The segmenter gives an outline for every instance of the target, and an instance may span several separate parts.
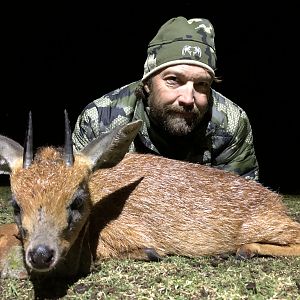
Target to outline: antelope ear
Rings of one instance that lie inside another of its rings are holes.
[[[20,144],[13,140],[2,135],[0,135],[0,174],[10,174],[16,161],[20,159],[23,159],[23,148]]]
[[[90,159],[92,163],[93,169],[108,168],[114,166],[120,162],[128,151],[130,145],[136,136],[142,124],[142,120],[138,120],[127,124],[123,126],[118,127],[112,131],[108,133],[102,135],[94,140],[83,149],[81,153],[86,156]]]

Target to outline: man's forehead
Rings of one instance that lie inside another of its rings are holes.
[[[209,80],[212,80],[212,77],[208,70],[202,67],[197,65],[187,64],[176,64],[178,65],[174,65],[164,68],[161,72],[162,75],[172,74],[172,73],[178,76],[186,77],[187,78],[191,77],[196,78],[201,78]]]

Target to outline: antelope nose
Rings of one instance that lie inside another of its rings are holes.
[[[38,245],[38,246],[29,251],[28,255],[30,263],[31,263],[33,268],[39,270],[48,269],[51,265],[54,259],[54,257],[55,251],[44,245]]]

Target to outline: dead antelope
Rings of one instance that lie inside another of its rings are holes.
[[[24,152],[22,146],[7,137],[0,136],[1,172],[10,175],[13,208],[24,252],[25,265],[29,273],[43,273],[67,276],[88,272],[91,261],[112,258],[126,258],[150,260],[158,260],[167,255],[181,255],[190,257],[235,252],[239,257],[248,258],[254,255],[289,256],[300,256],[300,224],[289,217],[280,195],[255,182],[227,172],[205,166],[165,158],[147,154],[126,154],[141,125],[141,121],[136,121],[117,129],[112,133],[96,140],[79,153],[73,153],[70,130],[67,119],[65,147],[63,151],[53,147],[42,147],[33,157],[30,126],[28,132],[29,137]],[[0,242],[2,256],[8,253],[11,245],[20,241],[14,237],[18,231],[12,224],[0,229]]]

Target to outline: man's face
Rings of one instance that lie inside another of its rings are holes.
[[[148,99],[148,103],[150,110],[149,115],[158,125],[163,127],[169,134],[177,136],[183,136],[191,132],[200,123],[208,109],[208,102],[211,84],[213,79],[209,72],[203,67],[184,64],[180,64],[174,66],[168,67],[153,76],[149,85],[145,84],[145,89],[149,94]]]

